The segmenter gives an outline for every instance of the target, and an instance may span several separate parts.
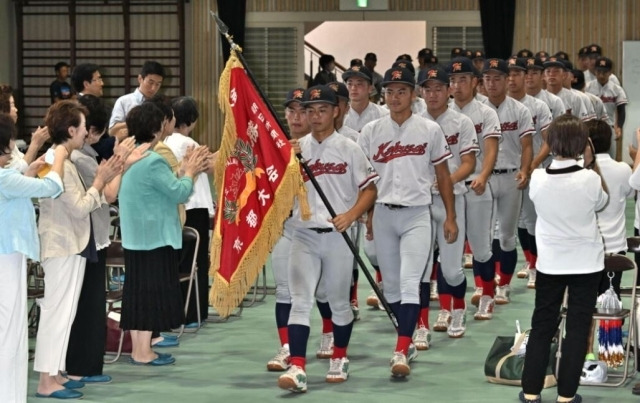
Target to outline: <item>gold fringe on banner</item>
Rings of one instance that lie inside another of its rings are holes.
[[[307,196],[298,161],[292,149],[289,162],[281,182],[274,195],[274,201],[266,215],[262,219],[260,230],[251,244],[246,250],[229,282],[219,274],[221,250],[223,242],[221,231],[222,215],[218,212],[210,246],[211,256],[211,264],[209,274],[214,278],[209,297],[210,302],[222,317],[228,317],[238,306],[256,280],[272,249],[282,235],[284,222],[289,216],[295,200],[297,198],[303,219],[310,219],[310,212]],[[244,67],[233,50],[220,79],[219,92],[219,105],[225,116],[225,122],[222,141],[215,167],[216,174],[214,181],[218,197],[218,206],[224,206],[224,176],[226,161],[233,154],[237,138],[235,121],[228,98],[231,74],[231,70],[236,67]]]

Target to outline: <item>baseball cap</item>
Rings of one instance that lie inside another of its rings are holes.
[[[342,74],[342,79],[346,82],[349,78],[354,77],[359,77],[368,80],[371,84],[372,80],[372,74],[366,66],[353,65]]]
[[[334,106],[338,105],[336,93],[329,87],[325,85],[317,85],[309,88],[304,92],[303,101],[304,106],[317,103],[326,103]]]
[[[584,87],[585,83],[585,79],[584,74],[581,70],[574,69],[573,71],[572,69],[573,77],[571,87],[574,89],[580,90]]]
[[[474,52],[470,50],[466,49],[464,51],[464,56],[470,59],[472,59],[473,58]]]
[[[612,69],[612,64],[613,64],[611,59],[604,57],[599,57],[596,61],[596,67],[595,65],[596,70],[611,71]]]
[[[448,75],[443,68],[439,67],[433,67],[429,69],[424,69],[419,72],[418,78],[418,82],[417,84],[421,86],[425,83],[430,80],[438,81],[445,84],[449,85],[449,79]]]
[[[508,75],[508,65],[506,61],[502,59],[495,58],[491,58],[485,60],[482,72],[484,74],[488,72],[493,71],[507,75]]]
[[[413,65],[410,61],[401,59],[393,63],[392,68],[398,67],[400,68],[407,69],[413,73],[414,75],[415,73],[415,69]]]
[[[522,57],[518,57],[516,58],[510,58],[508,61],[508,69],[518,70],[525,71],[527,70],[527,58]]]
[[[520,49],[522,50],[518,51],[516,57],[519,58],[526,58],[533,57],[533,52],[527,49]]]
[[[405,60],[411,62],[413,61],[410,55],[408,54],[400,54],[396,59],[396,61]]]
[[[393,67],[386,71],[381,85],[386,86],[393,83],[401,83],[406,84],[411,86],[415,86],[415,81],[414,74],[409,69],[398,67]]]
[[[437,64],[438,64],[438,58],[435,56],[430,56],[426,58],[425,63],[434,65]]]
[[[578,56],[579,58],[586,57],[588,56],[589,52],[588,46],[585,46],[581,48],[580,49],[578,52]]]
[[[567,59],[561,59],[561,62],[564,64],[565,68],[568,72],[572,72],[573,70],[573,66],[572,62],[571,62]]]
[[[588,55],[595,55],[599,56],[602,55],[602,49],[599,45],[595,44],[590,44],[592,45],[588,45]]]
[[[296,88],[289,91],[286,96],[285,101],[283,104],[286,108],[290,103],[294,102],[298,102],[302,103],[305,90],[306,89],[300,88]]]
[[[334,91],[338,98],[344,98],[348,100],[349,98],[349,93],[347,88],[345,84],[344,83],[336,82],[331,82],[326,85],[329,87]]]
[[[481,50],[475,50],[472,55],[472,59],[484,59],[485,57],[485,53]]]
[[[453,47],[451,51],[451,58],[466,56],[465,53],[465,49],[464,49],[460,47]]]
[[[566,69],[565,64],[558,58],[556,56],[552,56],[547,59],[547,60],[543,62],[543,67],[544,69],[552,67],[559,67],[563,69]]]
[[[422,48],[418,53],[417,58],[427,58],[433,56],[433,52],[432,49],[428,48]]]
[[[453,59],[447,67],[449,75],[458,74],[471,74],[476,75],[477,72],[472,63],[468,58],[464,57],[458,57]]]
[[[526,66],[527,70],[532,69],[537,69],[542,70],[544,69],[543,65],[543,61],[540,58],[536,57],[531,57],[526,59]]]
[[[369,60],[377,62],[377,55],[374,53],[371,52],[367,53],[364,59],[365,60]]]
[[[558,59],[567,60],[567,61],[569,60],[569,56],[566,52],[562,51],[558,51],[554,56],[558,58]]]

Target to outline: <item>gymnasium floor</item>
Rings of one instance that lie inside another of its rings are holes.
[[[195,403],[206,402],[282,402],[292,399],[307,402],[386,402],[518,402],[519,387],[488,384],[484,377],[483,362],[496,335],[512,335],[515,331],[515,320],[519,319],[524,329],[530,322],[534,291],[526,289],[526,280],[514,278],[512,282],[512,304],[496,308],[493,321],[473,321],[474,306],[467,313],[467,332],[462,339],[449,339],[445,333],[433,333],[431,350],[421,353],[412,365],[412,375],[405,380],[398,381],[390,378],[388,363],[395,345],[395,332],[385,312],[367,309],[364,303],[370,289],[362,274],[358,296],[362,305],[360,321],[355,324],[348,354],[351,362],[349,380],[342,384],[329,384],[324,381],[329,361],[314,359],[321,327],[318,312],[314,309],[308,355],[308,393],[292,394],[277,387],[278,373],[266,372],[266,363],[276,352],[279,346],[274,321],[274,295],[268,295],[265,301],[244,309],[240,318],[231,318],[225,323],[209,323],[195,334],[184,334],[179,347],[161,350],[175,355],[177,364],[165,367],[142,367],[130,365],[126,356],[114,364],[105,365],[105,373],[113,376],[113,383],[106,385],[87,385],[83,390],[85,402]],[[625,386],[617,388],[582,387],[578,390],[586,402],[631,402],[640,400],[630,392],[635,380],[631,380]],[[38,375],[31,371],[29,382],[29,402],[43,401],[34,397]],[[555,387],[542,391],[543,402],[554,402],[556,395]],[[628,229],[633,226],[633,202],[629,202],[627,212]],[[471,270],[466,270],[469,297],[473,291]],[[432,303],[431,324],[436,320],[438,303]],[[272,283],[271,273],[267,270],[268,283]]]

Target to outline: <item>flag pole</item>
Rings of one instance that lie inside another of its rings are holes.
[[[229,29],[219,17],[214,12],[210,10],[210,14],[215,20],[221,34],[226,38],[229,43],[231,50],[235,51],[237,56],[243,64],[244,69],[251,80],[254,86],[285,135],[289,140],[291,138],[283,123],[280,119],[272,105],[258,84],[256,79],[252,72],[247,65],[246,61],[242,53],[242,49],[233,41],[233,37],[228,33]],[[343,231],[342,235],[364,275],[367,279],[385,310],[395,328],[398,329],[398,322],[388,302],[372,277],[353,242],[349,236],[348,231]],[[296,155],[302,167],[332,218],[335,218],[337,214],[331,205],[312,172],[306,163],[301,153],[297,153]]]

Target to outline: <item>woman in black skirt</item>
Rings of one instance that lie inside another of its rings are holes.
[[[205,146],[190,153],[182,162],[179,177],[175,176],[166,160],[153,151],[148,151],[147,156],[131,166],[123,176],[119,196],[121,227],[127,279],[124,283],[122,309],[121,328],[131,331],[132,341],[131,363],[139,365],[167,365],[176,361],[171,355],[157,354],[151,349],[151,332],[180,327],[184,320],[184,315],[178,274],[179,252],[182,246],[182,235],[177,205],[186,201],[193,191],[193,177],[208,168],[210,155]],[[126,119],[128,132],[135,137],[137,143],[150,143],[150,150],[155,146],[163,129],[164,115],[154,103],[144,103],[130,111]]]

